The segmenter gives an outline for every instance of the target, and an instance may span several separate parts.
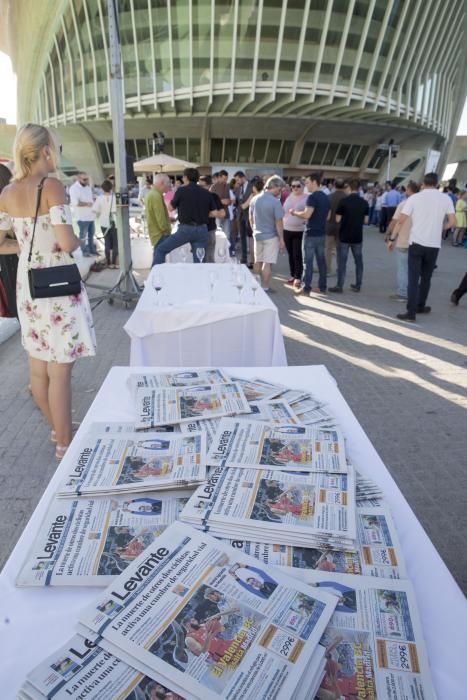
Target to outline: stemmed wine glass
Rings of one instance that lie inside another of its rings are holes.
[[[202,263],[204,259],[205,255],[205,249],[202,247],[197,247],[196,250],[196,255],[198,259],[199,262]]]
[[[242,292],[244,285],[244,279],[243,270],[240,268],[236,271],[234,281],[234,286],[238,289],[239,295],[238,303],[241,304],[242,296]]]
[[[159,294],[162,289],[164,280],[161,272],[158,272],[154,274],[154,276],[153,285],[156,292],[156,306],[160,306]]]
[[[258,275],[252,275],[251,284],[251,289],[253,294],[253,298],[252,305],[256,305],[256,293],[260,285],[260,279]]]

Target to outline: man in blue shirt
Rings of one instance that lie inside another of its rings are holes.
[[[302,212],[291,208],[290,213],[306,220],[304,240],[304,254],[305,270],[303,282],[303,286],[299,291],[307,295],[311,292],[326,293],[327,282],[326,280],[327,272],[325,254],[325,243],[326,223],[330,209],[329,197],[320,189],[320,174],[312,173],[306,177],[306,187],[310,194],[307,199],[305,208]],[[313,261],[316,254],[319,276],[319,287],[312,288]]]
[[[254,196],[249,205],[249,215],[254,241],[254,271],[261,275],[263,289],[267,292],[271,291],[269,287],[273,264],[277,262],[279,251],[284,250],[283,223],[283,209],[279,198],[284,182],[279,176],[272,176],[266,181],[264,191]]]
[[[386,227],[392,219],[394,215],[396,209],[402,198],[401,194],[397,190],[394,182],[390,184],[390,188],[385,194],[383,200],[383,204],[386,208]]]

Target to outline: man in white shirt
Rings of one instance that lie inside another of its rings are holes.
[[[411,196],[405,203],[395,228],[395,233],[410,216],[412,221],[409,239],[408,266],[408,300],[406,313],[396,315],[398,319],[408,321],[415,321],[417,313],[428,313],[432,310],[426,303],[430,287],[432,274],[435,267],[438,254],[441,245],[442,231],[454,227],[456,221],[453,203],[449,196],[438,191],[438,178],[436,173],[429,173],[424,176],[422,191]]]
[[[70,197],[70,202],[74,216],[78,224],[82,251],[84,256],[89,257],[97,253],[94,242],[95,226],[95,214],[93,210],[94,197],[87,173],[80,172],[77,181],[71,186],[69,191]]]

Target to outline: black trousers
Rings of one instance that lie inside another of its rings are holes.
[[[408,293],[407,312],[411,315],[416,316],[417,308],[421,308],[425,306],[431,283],[431,279],[440,249],[421,245],[413,242],[409,247],[408,252]]]
[[[467,273],[466,273],[463,278],[460,284],[456,290],[455,289],[453,293],[457,298],[457,300],[460,300],[466,293],[467,295]]]
[[[290,271],[290,277],[301,280],[303,272],[302,241],[303,235],[303,231],[292,231],[284,229],[284,240],[288,255]]]
[[[380,233],[385,233],[388,223],[389,223],[387,217],[387,207],[382,207],[380,211],[379,229]]]
[[[118,247],[117,230],[114,224],[107,229],[102,226],[102,232],[105,236],[105,255],[107,263],[112,265],[116,264],[118,255]]]
[[[7,298],[8,310],[11,316],[17,317],[16,294],[16,285],[18,261],[18,257],[16,254],[0,255],[0,277],[2,280],[4,285]]]

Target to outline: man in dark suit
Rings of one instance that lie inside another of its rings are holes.
[[[236,208],[237,228],[240,235],[241,249],[241,263],[247,264],[248,250],[248,236],[252,234],[249,230],[249,204],[253,194],[252,183],[248,181],[243,171],[239,171],[234,174],[237,186],[235,191],[236,203]],[[237,234],[235,232],[231,237],[230,252],[231,256],[235,254],[237,238]],[[252,259],[249,264],[252,264]]]

